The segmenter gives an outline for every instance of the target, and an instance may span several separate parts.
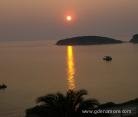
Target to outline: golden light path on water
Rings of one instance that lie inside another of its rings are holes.
[[[72,90],[76,88],[75,79],[75,66],[74,55],[74,51],[72,46],[67,46],[67,71],[68,85],[68,89],[71,89]]]

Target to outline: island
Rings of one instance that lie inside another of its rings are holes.
[[[123,43],[123,41],[110,38],[106,37],[96,36],[81,36],[77,37],[74,37],[66,39],[60,40],[55,44],[58,45],[88,45],[103,44],[114,44]]]
[[[132,43],[138,43],[138,34],[135,34],[131,40],[129,41]]]

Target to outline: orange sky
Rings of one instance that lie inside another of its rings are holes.
[[[138,17],[137,13],[138,9],[138,0],[58,0],[58,2],[54,0],[1,0],[0,3],[0,40],[26,40],[57,39],[80,35],[95,35],[108,36],[116,38],[125,39],[129,39],[134,33],[138,33]],[[64,16],[67,12],[71,12],[76,19],[72,24],[66,24],[65,19],[64,21]]]

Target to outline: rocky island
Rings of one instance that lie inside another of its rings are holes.
[[[94,36],[80,36],[78,37],[74,37],[66,39],[60,40],[55,44],[58,45],[88,45],[103,44],[113,44],[122,43],[122,41],[120,40],[118,40],[106,37]]]
[[[129,41],[132,43],[138,43],[138,34],[135,34],[131,40]]]

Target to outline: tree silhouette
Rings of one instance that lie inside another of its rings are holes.
[[[85,110],[94,109],[98,107],[99,103],[96,99],[86,99],[82,96],[87,95],[87,91],[85,90],[77,90],[79,91],[72,90],[68,90],[66,94],[65,95],[61,93],[51,94],[49,94],[45,96],[39,97],[37,100],[38,105],[33,108],[27,110],[26,113],[26,117],[83,117],[84,115],[83,113],[82,115],[82,110]]]

